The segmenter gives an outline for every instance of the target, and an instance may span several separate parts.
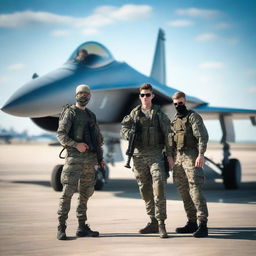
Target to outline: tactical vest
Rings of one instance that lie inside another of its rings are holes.
[[[176,117],[172,123],[172,125],[174,132],[174,141],[176,144],[177,150],[183,150],[187,148],[193,148],[197,146],[197,141],[193,134],[192,125],[191,127],[189,120],[189,116],[194,112],[190,110],[188,114],[185,117],[181,118]]]
[[[153,146],[163,145],[164,143],[164,136],[161,131],[160,125],[159,123],[158,110],[154,109],[151,113],[153,112],[152,116],[151,118],[146,116],[139,108],[136,112],[138,112],[134,115],[137,116],[139,120],[139,130],[137,139],[136,146],[140,147]]]
[[[69,132],[69,137],[75,141],[79,143],[85,143],[89,146],[90,150],[90,151],[94,151],[93,145],[91,137],[90,129],[95,129],[94,126],[95,128],[96,121],[93,115],[88,109],[82,110],[72,105],[73,106],[69,106],[69,110],[67,111],[72,111],[72,115],[73,117],[71,128]]]

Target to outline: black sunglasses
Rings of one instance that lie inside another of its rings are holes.
[[[143,96],[150,97],[151,95],[151,93],[147,93],[145,94],[141,93],[140,96],[141,97],[145,97]]]
[[[173,106],[179,106],[177,105],[181,106],[185,104],[182,102],[178,102],[173,104],[175,105]]]

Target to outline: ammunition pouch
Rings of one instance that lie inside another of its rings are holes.
[[[192,112],[191,110],[188,115],[182,119],[178,118],[173,121],[173,128],[175,132],[173,139],[176,144],[177,150],[182,151],[180,150],[185,150],[185,149],[197,147],[197,141],[193,134],[193,131],[191,126],[189,122],[189,117]]]
[[[177,146],[177,150],[182,150],[184,148],[185,144],[185,132],[183,131],[184,132],[179,132],[174,135],[174,141],[175,141]]]
[[[136,118],[138,118],[137,136],[136,143],[136,147],[143,147],[152,146],[152,147],[164,144],[164,136],[161,131],[158,114],[158,109],[153,109],[151,118],[145,116],[140,110],[140,108],[137,108],[134,114],[135,114]]]

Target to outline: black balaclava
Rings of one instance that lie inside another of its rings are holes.
[[[188,113],[188,111],[185,105],[184,104],[182,105],[175,106],[177,112],[177,116],[180,118],[185,117]]]

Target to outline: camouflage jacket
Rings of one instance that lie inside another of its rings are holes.
[[[202,118],[197,112],[190,110],[188,114],[184,117],[183,118],[179,118],[176,113],[174,120],[171,123],[172,137],[171,135],[172,141],[169,143],[174,146],[173,147],[175,150],[183,148],[183,149],[188,148],[195,148],[200,154],[204,154],[207,148],[208,139],[209,139],[208,133]],[[182,144],[182,146],[181,146],[177,144]]]
[[[95,114],[88,109],[82,110],[78,108],[74,105],[66,105],[63,109],[59,119],[59,124],[57,132],[57,138],[61,144],[66,147],[76,148],[77,144],[82,142],[87,143],[89,142],[83,140],[85,139],[77,134],[80,131],[76,131],[81,128],[83,133],[88,134],[89,126],[84,124],[93,124],[94,129],[93,133],[97,136],[97,140],[101,146],[103,143],[103,138],[100,131],[96,118]]]
[[[169,144],[168,138],[170,131],[170,121],[168,117],[161,111],[159,106],[153,105],[150,111],[150,117],[147,118],[141,111],[141,104],[132,110],[130,114],[124,117],[121,123],[121,129],[120,134],[123,139],[129,140],[130,135],[132,131],[132,124],[136,121],[134,120],[139,120],[139,130],[135,147],[134,154],[140,154],[147,153],[151,152],[153,154],[157,151],[162,151],[164,148],[168,157],[172,155],[172,150]]]

